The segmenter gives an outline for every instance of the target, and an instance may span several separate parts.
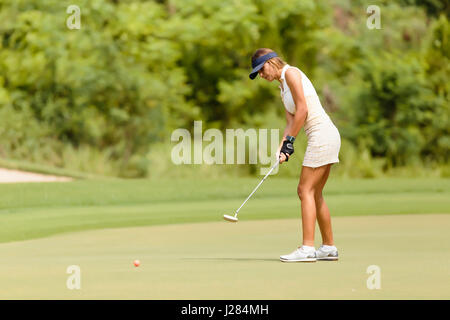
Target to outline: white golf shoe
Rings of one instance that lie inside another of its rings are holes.
[[[298,248],[293,252],[291,254],[285,255],[280,256],[280,260],[283,262],[315,262],[316,260],[314,247],[310,247],[306,248],[303,246]]]
[[[338,260],[338,251],[336,247],[334,246],[327,246],[321,245],[315,252],[316,259],[319,260],[323,260],[334,261]]]

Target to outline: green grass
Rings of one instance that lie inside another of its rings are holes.
[[[331,178],[325,189],[325,198],[331,210],[334,236],[341,258],[335,263],[319,262],[312,264],[284,264],[278,261],[278,255],[288,253],[301,243],[300,202],[296,193],[297,179],[270,177],[241,211],[239,224],[231,224],[222,220],[222,215],[233,213],[258,183],[261,177],[256,178],[137,180],[83,180],[65,183],[29,183],[0,185],[0,255],[2,259],[0,266],[1,299],[329,299],[449,299],[448,286],[443,280],[448,276],[450,212],[450,180],[437,178],[421,179],[388,178],[367,180],[361,179],[346,180]],[[368,265],[378,265],[381,269],[382,289],[373,291],[366,288]],[[69,265],[81,266],[82,290],[69,290],[66,286]],[[131,264],[136,258],[143,264],[137,269]],[[316,228],[316,245],[320,244],[320,233]]]
[[[45,237],[54,234],[95,229],[218,221],[225,214],[234,212],[257,184],[261,178],[224,179],[194,179],[156,181],[146,180],[86,180],[67,183],[33,183],[0,185],[0,223],[4,227],[0,236],[0,242],[6,242]],[[354,216],[402,214],[450,213],[450,179],[386,179],[369,180],[359,179],[348,180],[330,179],[325,190],[325,198],[333,216]],[[297,179],[270,177],[240,212],[240,220],[251,220],[293,218],[300,217],[300,203],[296,194]]]
[[[43,165],[21,160],[16,160],[0,158],[0,167],[3,168],[16,170],[20,170],[38,173],[59,176],[64,176],[73,178],[78,179],[114,179],[113,177],[107,177],[96,174],[94,174],[73,170],[55,167],[56,166]]]
[[[97,180],[77,181],[69,183],[32,183],[0,184],[0,210],[16,208],[39,207],[58,207],[151,204],[162,202],[186,202],[210,200],[239,199],[243,201],[263,177],[254,178],[202,179],[175,179],[154,181],[145,179],[123,180],[119,179],[111,180]],[[450,179],[433,178],[427,179],[386,178],[374,179],[354,179],[344,180],[331,178],[327,183],[324,191],[324,195],[363,195],[382,194],[389,195],[405,193],[436,194],[444,196],[450,194]],[[287,198],[296,197],[297,179],[269,177],[251,199],[274,198]]]
[[[256,221],[241,221],[236,224],[221,222],[98,230],[60,235],[42,239],[0,244],[0,255],[2,259],[0,266],[0,299],[303,299],[449,299],[448,280],[448,266],[450,247],[450,215],[427,215],[362,216],[340,217],[333,219],[334,235],[340,258],[338,262],[294,263],[280,263],[278,256],[292,252],[300,242],[300,219],[291,219]],[[65,272],[70,265],[79,265],[81,272],[81,290],[70,290],[65,286],[70,275]],[[381,289],[369,290],[366,285],[369,275],[366,270],[371,264],[380,267]],[[141,267],[135,268],[132,263],[136,259],[141,260]],[[320,235],[316,229],[316,244],[320,245]]]

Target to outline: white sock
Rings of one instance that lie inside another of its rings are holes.
[[[322,245],[323,249],[325,249],[327,251],[331,250],[335,250],[336,248],[333,244],[333,246],[326,245]]]
[[[302,248],[306,251],[315,251],[315,247],[311,246],[302,245]]]

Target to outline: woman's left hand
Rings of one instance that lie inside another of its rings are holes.
[[[284,160],[279,163],[281,163],[285,161],[289,161],[289,157],[294,153],[294,148],[293,143],[287,140],[284,140],[282,146],[280,150],[280,159],[282,155]]]

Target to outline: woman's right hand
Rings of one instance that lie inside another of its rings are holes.
[[[279,157],[279,162],[280,164],[286,161],[286,156],[283,152],[283,154],[280,154]]]
[[[283,138],[276,153],[276,157],[279,161],[280,164],[286,161],[286,156],[283,154],[281,154],[281,149],[283,145],[284,140],[287,140],[284,137]]]

